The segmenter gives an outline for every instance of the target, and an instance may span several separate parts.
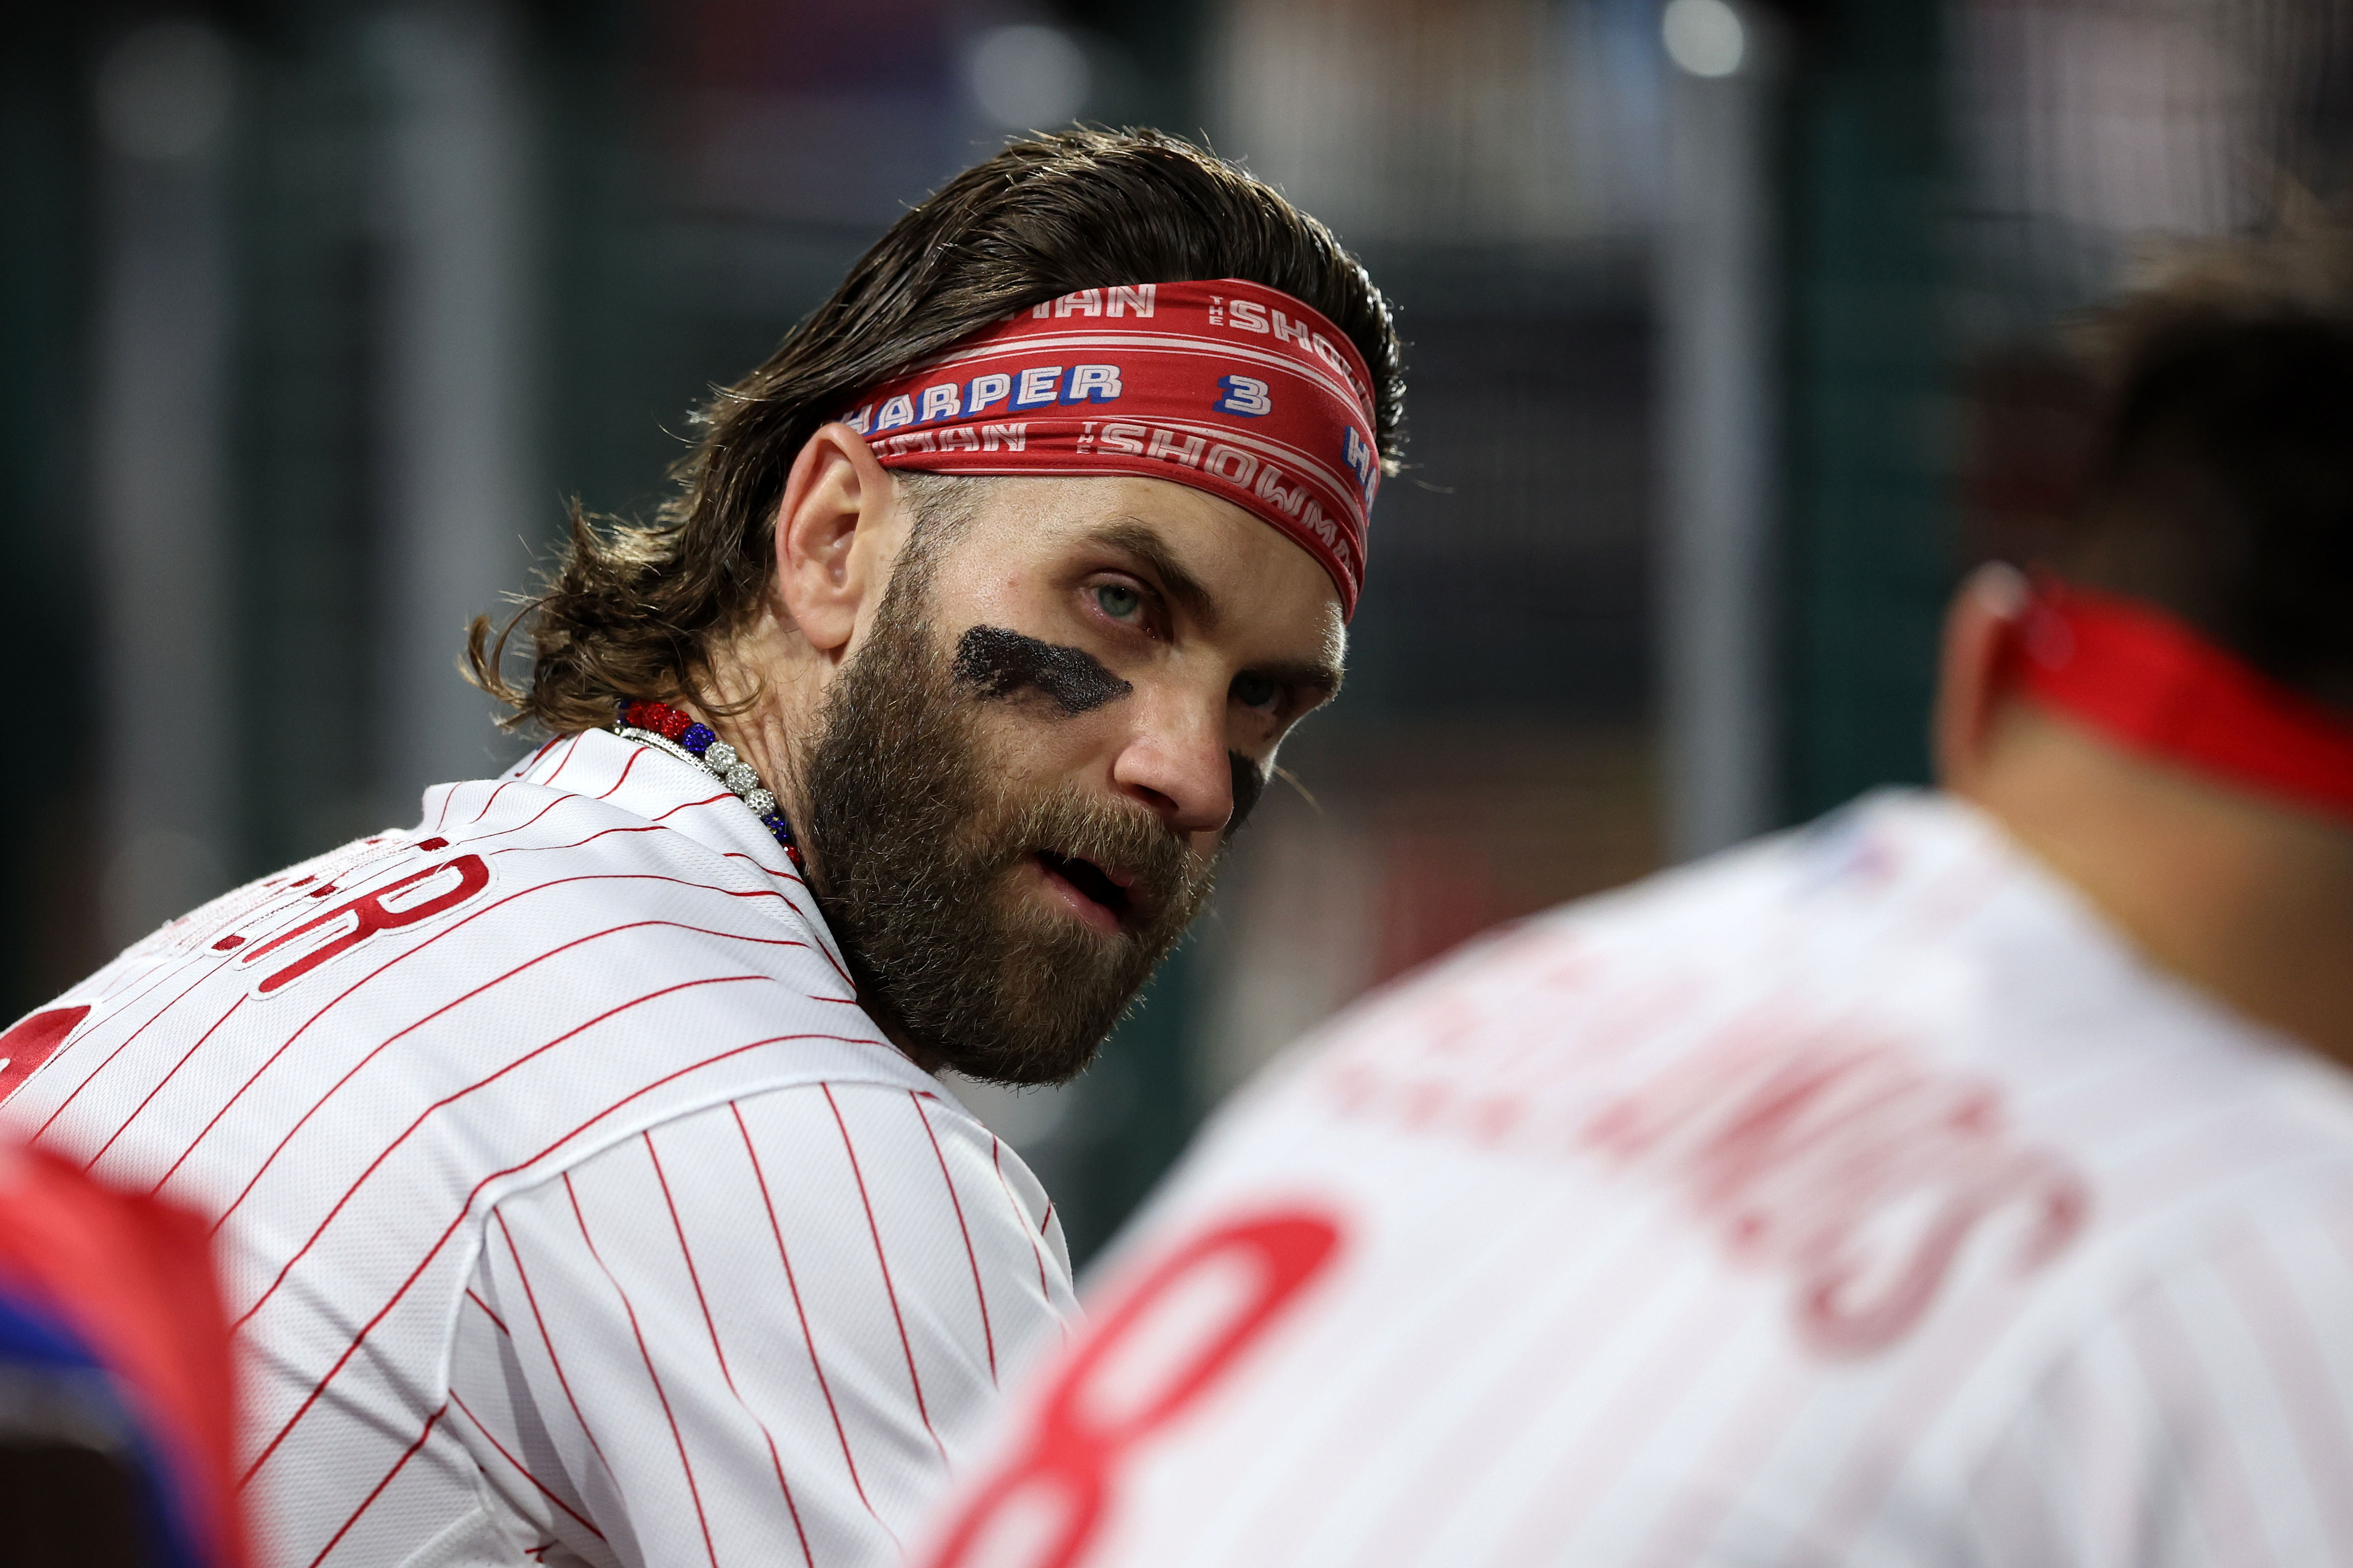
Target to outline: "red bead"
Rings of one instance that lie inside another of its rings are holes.
[[[632,727],[649,731],[675,742],[695,722],[691,716],[660,702],[640,700],[630,702],[623,711],[624,722]]]

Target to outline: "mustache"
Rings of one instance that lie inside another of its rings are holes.
[[[1095,799],[1071,786],[1025,803],[1009,822],[991,826],[988,833],[1006,868],[1038,850],[1088,863],[1123,881],[1145,931],[1162,926],[1172,913],[1181,911],[1188,919],[1216,874],[1215,860],[1197,854],[1158,817],[1140,805],[1125,806]]]

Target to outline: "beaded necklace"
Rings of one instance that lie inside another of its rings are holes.
[[[618,704],[614,733],[663,751],[710,772],[747,805],[787,855],[796,868],[803,867],[802,855],[774,793],[764,786],[755,772],[731,745],[690,715],[659,701],[628,700]]]

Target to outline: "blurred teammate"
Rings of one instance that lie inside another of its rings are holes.
[[[177,1205],[115,1189],[52,1155],[0,1145],[0,1560],[14,1568],[242,1568],[247,1561],[242,1517],[234,1491],[235,1382],[206,1221]]]
[[[932,1068],[1029,1083],[1075,1074],[1189,919],[1287,728],[1334,689],[1374,490],[1399,413],[1396,347],[1381,297],[1325,230],[1240,172],[1166,138],[1089,133],[1021,143],[953,182],[899,222],[766,364],[721,397],[662,526],[600,537],[583,527],[534,613],[531,679],[511,689],[478,626],[476,672],[555,739],[502,778],[430,790],[422,821],[291,868],[174,922],[6,1037],[10,1121],[102,1174],[203,1208],[227,1238],[233,1323],[258,1372],[240,1465],[273,1563],[852,1564],[891,1561],[1014,1366],[1070,1310],[1068,1264],[1050,1205],[1025,1168],[943,1091]]]
[[[1937,736],[1946,794],[1879,794],[1816,826],[1517,927],[1356,1011],[1223,1121],[1121,1247],[1089,1329],[1024,1397],[1001,1449],[938,1525],[929,1564],[2305,1564],[2353,1560],[2353,247],[2336,235],[2237,252],[2120,307],[2105,321],[2116,378],[2101,458],[2053,576],[1981,571],[1948,620]]]

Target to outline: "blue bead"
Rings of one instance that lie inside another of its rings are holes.
[[[689,726],[679,738],[679,744],[699,758],[718,738],[709,727],[698,722]]]

